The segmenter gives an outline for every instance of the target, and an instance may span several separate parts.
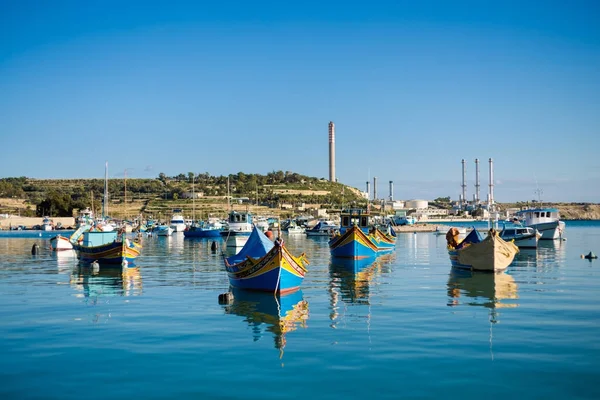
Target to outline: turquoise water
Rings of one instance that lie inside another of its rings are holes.
[[[600,398],[597,381],[600,377],[600,260],[590,261],[580,258],[581,253],[600,252],[600,222],[567,222],[566,241],[543,242],[537,251],[522,251],[504,275],[452,271],[443,237],[429,233],[399,234],[396,252],[354,273],[351,266],[330,261],[326,238],[286,237],[286,244],[295,253],[305,251],[311,262],[301,292],[279,299],[269,295],[237,294],[232,305],[219,305],[217,296],[229,289],[219,250],[213,253],[210,240],[156,237],[144,238],[144,248],[136,269],[123,276],[119,270],[82,268],[71,253],[51,254],[47,237],[0,237],[0,399],[169,399],[174,398],[247,399],[432,398],[480,399],[485,398]],[[41,246],[40,255],[30,255],[34,242]],[[287,320],[278,316],[288,311]]]

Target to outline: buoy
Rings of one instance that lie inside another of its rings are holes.
[[[217,245],[216,241],[213,241],[211,244],[211,249],[212,251],[216,251],[218,246]]]
[[[225,292],[227,293],[220,294],[218,297],[219,304],[228,304],[232,303],[234,298],[233,293],[229,292]]]
[[[96,260],[91,263],[91,265],[92,269],[97,271],[97,269],[98,271],[100,266],[99,263],[96,261],[98,260]]]
[[[598,256],[594,254],[594,253],[590,251],[591,252],[586,255],[581,255],[581,258],[590,259],[588,260],[597,259],[598,257]]]
[[[270,240],[273,240],[273,232],[271,231],[266,231],[265,234]]]
[[[35,255],[39,254],[39,245],[37,244],[33,244],[31,251],[32,256],[33,255]]]

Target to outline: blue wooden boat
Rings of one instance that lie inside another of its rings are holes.
[[[221,224],[208,223],[203,221],[199,224],[188,227],[184,232],[184,236],[191,238],[214,238],[221,237],[221,232],[224,230]]]
[[[396,238],[394,230],[389,226],[382,228],[371,223],[370,218],[370,213],[362,209],[348,209],[341,212],[341,226],[338,234],[329,240],[329,245],[332,256],[337,257],[356,259],[360,259],[374,257],[381,254],[392,252],[395,248]],[[380,230],[386,228],[386,232]]]
[[[279,350],[281,359],[286,343],[286,334],[300,327],[305,328],[309,315],[309,304],[303,297],[302,289],[283,295],[274,295],[270,293],[233,289],[233,303],[225,306],[225,313],[241,316],[252,328],[251,330],[256,341],[269,332],[273,335],[275,348]]]
[[[277,240],[275,244],[261,231],[254,228],[250,236],[240,251],[235,256],[224,258],[225,266],[231,286],[235,288],[282,293],[298,290],[307,271],[305,265],[309,263],[304,254],[297,257],[293,256],[287,249],[282,241]]]
[[[96,261],[101,264],[118,264],[120,265],[129,264],[133,265],[134,260],[140,254],[142,247],[140,244],[126,238],[126,234],[115,231],[106,232],[100,231],[93,231],[87,230],[74,241],[73,246],[77,252],[78,256],[81,261],[90,262]],[[72,237],[78,232],[76,231]]]

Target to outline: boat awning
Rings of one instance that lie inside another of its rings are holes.
[[[241,250],[236,255],[226,258],[227,264],[236,264],[246,260],[247,257],[260,258],[267,254],[274,246],[274,243],[261,231],[255,227],[254,227],[251,234]]]

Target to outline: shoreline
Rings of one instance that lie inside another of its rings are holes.
[[[4,230],[8,230],[12,227],[24,226],[29,229],[36,225],[42,225],[44,217],[30,217],[10,216],[7,218],[0,218],[0,229]],[[50,219],[54,222],[55,226],[59,223],[61,223],[63,228],[71,228],[75,227],[75,217],[54,217]]]

